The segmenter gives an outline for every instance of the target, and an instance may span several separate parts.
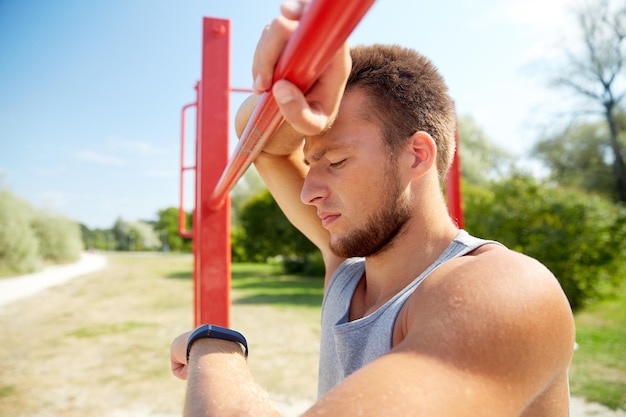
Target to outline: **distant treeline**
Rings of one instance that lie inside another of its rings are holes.
[[[482,184],[463,181],[463,197],[466,229],[476,236],[500,241],[510,248],[536,258],[548,267],[558,279],[574,309],[578,309],[611,293],[615,286],[623,284],[626,273],[626,210],[623,205],[582,190],[537,180],[531,176],[512,173]],[[0,271],[3,275],[33,271],[47,262],[67,262],[76,259],[83,248],[90,250],[191,252],[193,242],[178,235],[178,208],[169,208],[158,211],[156,221],[127,221],[119,218],[111,229],[89,229],[72,221],[35,210],[8,192],[0,192]],[[257,189],[233,199],[232,262],[281,262],[288,272],[302,272],[310,275],[323,276],[323,262],[318,250],[286,219],[267,190]],[[187,213],[188,228],[192,228],[191,214]]]
[[[149,220],[130,221],[119,217],[110,229],[90,229],[84,225],[80,225],[85,248],[90,249],[113,251],[140,251],[191,252],[191,240],[180,237],[178,230],[178,208],[167,208],[156,212],[157,221]],[[191,215],[187,214],[187,221],[190,222]]]

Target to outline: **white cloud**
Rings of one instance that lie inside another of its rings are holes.
[[[50,166],[46,167],[38,166],[34,168],[34,172],[38,173],[39,175],[47,177],[54,176],[55,176],[64,172],[67,171],[67,167],[65,165],[61,164],[57,164]]]
[[[134,140],[128,140],[115,136],[107,138],[107,143],[112,149],[117,150],[127,151],[140,156],[147,156],[162,155],[167,153],[165,149],[152,143],[153,142]]]
[[[92,150],[79,150],[74,153],[75,158],[83,161],[88,162],[94,163],[102,165],[116,165],[114,166],[126,165],[126,161],[120,158],[104,155],[100,153],[96,152]]]
[[[177,176],[178,172],[174,170],[148,170],[143,172],[143,176],[145,177],[156,178],[172,178]]]
[[[571,0],[527,0],[522,2],[517,0],[503,0],[496,3],[495,7],[488,16],[493,21],[505,21],[533,26],[535,29],[554,29],[560,26],[563,21],[567,18],[572,4]]]
[[[50,209],[57,210],[67,206],[68,199],[64,193],[57,191],[50,190],[45,192],[41,194],[40,199],[44,208]]]
[[[522,28],[528,41],[525,50],[520,51],[519,61],[526,63],[554,59],[562,53],[563,46],[576,40],[578,27],[574,17],[574,12],[579,2],[568,0],[528,0],[524,1],[512,0],[499,0],[495,5],[485,16],[485,20],[490,24],[497,22],[517,26]]]

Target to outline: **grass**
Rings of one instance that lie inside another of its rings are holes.
[[[615,292],[612,298],[598,303],[587,308],[576,315],[577,337],[578,349],[574,355],[570,376],[572,394],[583,397],[590,401],[599,402],[613,409],[626,409],[626,284]]]
[[[126,416],[177,416],[181,414],[185,384],[172,376],[169,369],[169,346],[173,338],[193,326],[192,271],[192,256],[108,254],[109,262],[105,269],[74,280],[69,284],[51,288],[28,298],[0,307],[0,369],[0,416],[33,417],[54,415],[67,417]],[[315,306],[321,295],[322,279],[282,275],[277,268],[263,265],[233,265],[232,326],[245,334],[250,344],[249,364],[254,377],[279,400],[287,398],[310,403],[316,396],[319,316]]]
[[[235,301],[236,304],[257,304],[290,307],[301,309],[306,308],[319,312],[323,296],[323,278],[281,274],[279,266],[248,264],[233,264],[232,269],[232,288],[240,294]]]
[[[124,416],[180,416],[184,394],[184,383],[173,378],[169,373],[168,352],[172,338],[192,327],[192,260],[191,256],[109,254],[109,263],[105,269],[0,308],[0,330],[2,337],[0,352],[0,416],[40,416],[55,415],[67,417]],[[249,363],[255,379],[278,399],[295,399],[312,402],[316,394],[319,329],[319,311],[322,295],[322,280],[318,278],[284,275],[276,265],[233,264],[231,326],[247,335],[250,347]],[[575,353],[571,371],[572,394],[616,408],[626,408],[626,287],[612,298],[576,314],[579,350]]]

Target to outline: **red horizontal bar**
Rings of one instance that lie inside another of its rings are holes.
[[[307,92],[328,64],[332,57],[354,29],[374,2],[374,0],[314,0],[289,41],[277,64],[274,75],[274,81],[285,79],[297,85],[302,91]],[[261,97],[248,123],[236,148],[215,188],[208,204],[211,209],[219,209],[226,195],[262,150],[264,145],[273,135],[281,124],[283,119],[271,92],[265,92]]]

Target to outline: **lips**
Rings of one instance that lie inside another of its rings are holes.
[[[318,211],[317,215],[321,220],[323,228],[324,227],[326,227],[332,223],[338,218],[340,217],[340,214],[331,212]]]

